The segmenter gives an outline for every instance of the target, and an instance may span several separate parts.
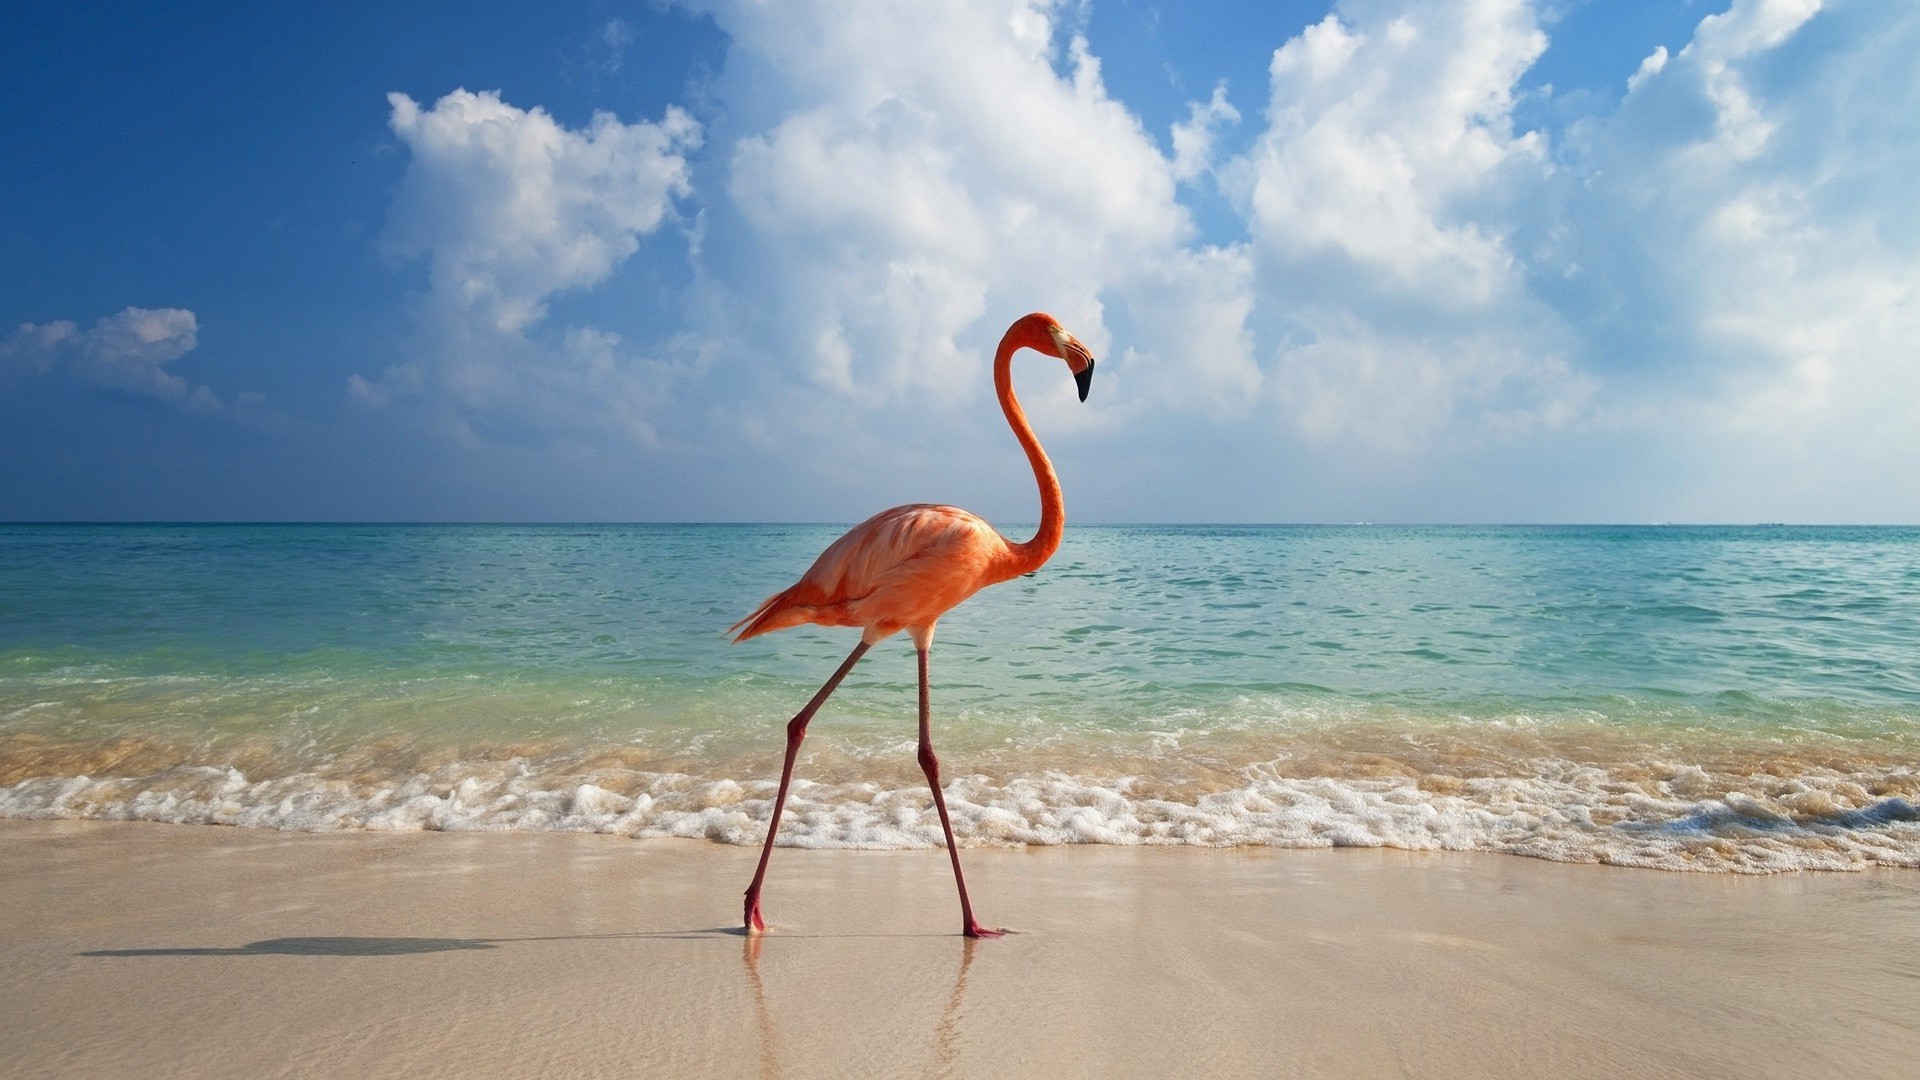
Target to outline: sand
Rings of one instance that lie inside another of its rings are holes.
[[[218,827],[62,822],[0,822],[0,1073],[9,1076],[1143,1076],[1920,1076],[1920,872],[1735,877],[1554,864],[1509,856],[1390,852],[1086,848],[967,851],[970,884],[983,918],[1021,931],[999,941],[964,941],[943,852],[776,851],[765,899],[772,932],[749,940],[733,928],[756,852],[701,842],[554,834],[292,834]]]

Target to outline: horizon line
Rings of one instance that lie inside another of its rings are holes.
[[[25,526],[205,526],[478,527],[553,527],[712,526],[825,527],[858,524],[854,519],[829,520],[563,519],[284,519],[46,518],[0,519],[0,527]],[[1641,521],[1422,521],[1418,520],[1228,521],[1095,521],[1068,523],[1068,527],[1119,528],[1183,527],[1196,528],[1339,528],[1346,527],[1431,528],[1905,528],[1920,527],[1920,523],[1891,521],[1695,521],[1673,520]],[[1031,521],[1009,520],[1008,526],[1033,525]]]

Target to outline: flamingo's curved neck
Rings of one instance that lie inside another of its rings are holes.
[[[1016,325],[1003,338],[995,354],[994,375],[996,394],[1010,426],[1033,468],[1039,490],[1041,515],[1038,531],[1030,541],[1010,545],[1011,559],[1002,576],[1003,580],[1032,572],[1047,561],[1060,545],[1065,519],[1063,493],[1056,473],[1014,394],[1011,375],[1011,360],[1014,353],[1029,344],[1019,332],[1022,326]]]

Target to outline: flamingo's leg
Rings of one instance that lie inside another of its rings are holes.
[[[930,727],[929,650],[921,647],[918,651],[919,685],[919,740],[918,759],[931,787],[934,803],[942,825],[957,884],[963,917],[963,934],[969,938],[999,937],[1005,930],[983,928],[976,920],[972,911],[939,778],[939,764],[931,744]]]
[[[787,744],[781,777],[762,854],[752,881],[745,893],[743,919],[747,933],[760,933],[766,929],[759,908],[759,897],[790,784],[797,753],[811,719],[870,646],[864,640],[859,643],[831,677],[800,712],[790,721],[787,730]]]

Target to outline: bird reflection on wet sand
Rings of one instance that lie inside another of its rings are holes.
[[[946,1077],[952,1074],[960,1049],[960,1025],[969,972],[978,946],[978,939],[962,938],[960,956],[951,991],[934,1028],[932,1055],[924,1075],[931,1077]],[[782,1075],[781,1063],[785,1055],[784,1046],[758,965],[766,938],[758,934],[745,934],[743,951],[743,965],[759,1030],[760,1054],[760,1076],[765,1080],[774,1080]]]

